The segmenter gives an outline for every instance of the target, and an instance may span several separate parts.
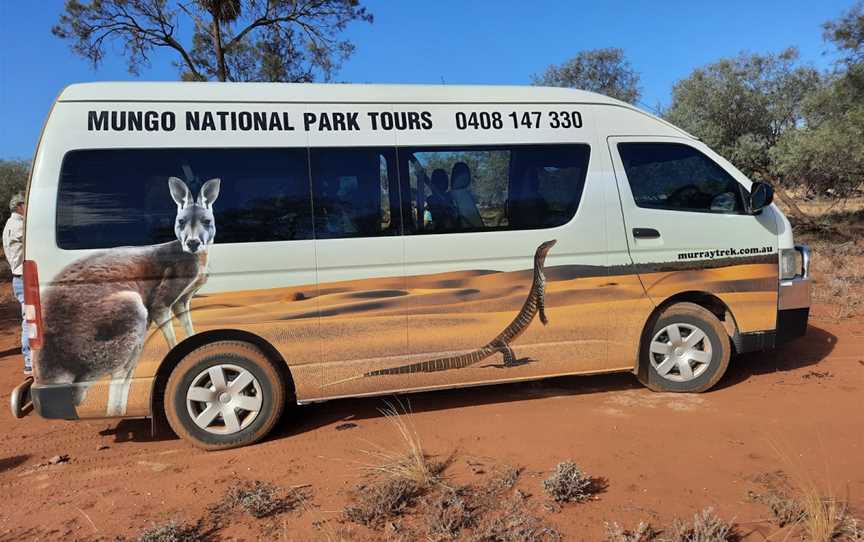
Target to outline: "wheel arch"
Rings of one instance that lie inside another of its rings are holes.
[[[246,331],[234,329],[221,329],[202,332],[187,338],[172,348],[163,359],[158,368],[151,387],[150,404],[150,412],[153,419],[154,426],[167,422],[164,411],[163,396],[170,374],[185,356],[199,347],[209,343],[225,340],[230,340],[246,342],[254,345],[261,349],[267,358],[272,361],[282,377],[289,400],[296,400],[296,393],[294,380],[289,367],[283,356],[279,352],[271,343],[259,335]]]

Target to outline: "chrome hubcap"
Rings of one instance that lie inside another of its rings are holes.
[[[676,323],[667,326],[660,330],[652,339],[650,345],[650,360],[653,367],[661,377],[674,382],[684,382],[692,380],[702,375],[709,367],[712,356],[712,346],[709,338],[703,331],[693,325],[681,323]]]
[[[262,407],[262,394],[259,382],[249,371],[239,366],[230,364],[220,364],[204,370],[195,377],[186,394],[186,403],[189,414],[196,425],[210,433],[224,435],[236,433],[250,425],[258,415]]]

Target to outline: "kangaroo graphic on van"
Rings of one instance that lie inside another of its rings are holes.
[[[105,375],[111,375],[106,416],[120,416],[125,414],[131,380],[151,323],[159,327],[170,348],[177,344],[172,322],[175,315],[189,337],[195,333],[191,317],[191,299],[207,280],[208,249],[214,240],[216,231],[212,205],[219,195],[220,179],[211,179],[204,183],[196,200],[183,180],[171,176],[168,180],[169,191],[177,207],[174,229],[176,240],[148,246],[115,248],[83,258],[70,264],[61,271],[47,290],[44,302],[45,343],[37,358],[37,370],[42,382],[53,384],[76,384],[74,402],[76,406],[81,404],[91,383]]]

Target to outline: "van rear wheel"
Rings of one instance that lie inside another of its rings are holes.
[[[269,358],[253,344],[236,341],[219,341],[199,347],[184,357],[172,372],[166,386],[164,400],[166,416],[174,432],[201,449],[218,450],[239,447],[257,442],[266,436],[278,421],[284,410],[286,397],[285,384],[280,373]]]
[[[672,305],[663,311],[652,327],[645,335],[640,353],[638,377],[645,386],[654,391],[669,392],[703,392],[714,386],[724,374],[729,364],[731,353],[730,341],[722,324],[716,316],[706,309],[696,304],[684,302]]]

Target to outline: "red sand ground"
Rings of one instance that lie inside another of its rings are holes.
[[[509,464],[526,468],[518,486],[540,504],[544,499],[540,482],[557,463],[571,458],[592,475],[607,478],[608,487],[598,500],[542,514],[570,540],[604,540],[604,520],[633,526],[641,519],[662,526],[712,505],[721,516],[739,523],[746,540],[762,540],[776,529],[768,524],[766,508],[746,501],[746,490],[756,488],[754,477],[782,468],[792,470],[777,456],[784,453],[799,471],[848,501],[859,517],[864,516],[864,321],[860,318],[839,324],[815,319],[806,337],[771,353],[752,354],[735,359],[717,389],[702,395],[655,394],[640,387],[632,376],[566,377],[542,382],[419,394],[410,397],[414,423],[427,451],[442,456],[455,455],[449,473],[455,483],[467,483],[478,477],[466,463]],[[199,519],[237,480],[265,480],[284,486],[311,484],[313,508],[263,521],[242,517],[214,534],[221,539],[324,540],[328,534],[312,525],[324,521],[331,533],[346,527],[355,540],[386,539],[388,534],[338,523],[350,489],[360,480],[365,457],[357,450],[396,444],[393,426],[378,412],[382,399],[343,400],[293,409],[268,441],[245,449],[213,453],[199,451],[172,436],[153,437],[147,420],[73,422],[45,421],[33,415],[15,421],[7,410],[9,392],[21,379],[15,320],[8,316],[0,320],[0,540],[113,540],[116,535],[133,535],[161,521]],[[68,454],[68,463],[48,464],[50,457]],[[339,432],[334,427],[349,420],[358,426]]]

